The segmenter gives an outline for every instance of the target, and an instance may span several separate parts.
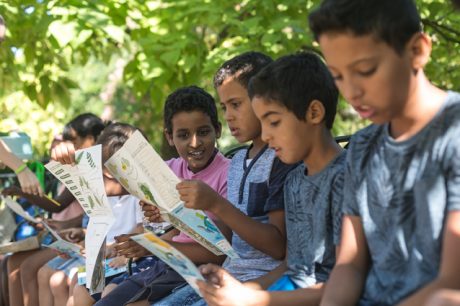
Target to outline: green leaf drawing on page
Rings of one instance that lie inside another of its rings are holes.
[[[84,153],[85,152],[79,152],[79,153],[76,158],[75,160],[76,164],[79,164]]]

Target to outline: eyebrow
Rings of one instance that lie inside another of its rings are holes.
[[[261,118],[261,119],[265,119],[271,115],[278,115],[281,113],[274,111],[269,111],[265,113],[264,113]]]
[[[205,125],[204,125],[197,127],[197,131],[199,129],[209,128],[212,128],[212,126],[207,124]],[[175,131],[178,132],[187,132],[191,130],[188,128],[182,128]]]
[[[220,103],[222,104],[226,104],[230,103],[235,102],[236,99],[238,101],[242,99],[239,97],[233,97],[229,99],[226,101]]]
[[[377,60],[377,56],[372,56],[374,57],[370,57],[358,59],[351,63],[346,66],[348,67],[352,67],[357,65],[363,62],[373,61]],[[332,69],[336,70],[338,69],[333,66],[329,65],[326,66],[330,69]]]
[[[372,56],[374,57],[370,57],[359,59],[353,62],[348,65],[350,67],[358,65],[359,63],[371,61],[375,61],[377,58],[377,56]]]

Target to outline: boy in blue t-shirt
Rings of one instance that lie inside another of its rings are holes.
[[[283,163],[275,156],[275,151],[269,148],[261,138],[261,124],[253,112],[247,90],[249,79],[272,61],[268,56],[255,52],[247,52],[228,61],[220,67],[214,78],[214,84],[225,113],[224,117],[232,134],[240,143],[251,142],[250,148],[238,151],[232,159],[228,174],[227,196],[228,200],[221,197],[205,184],[199,181],[190,180],[179,183],[177,187],[183,201],[188,208],[208,210],[233,230],[232,246],[241,258],[226,260],[223,265],[237,278],[243,281],[259,277],[276,268],[285,256],[286,243],[283,187],[286,176],[294,167]],[[188,286],[179,290],[154,305],[203,305],[206,303]]]
[[[312,53],[301,53],[283,57],[269,65],[251,79],[249,89],[253,110],[262,123],[262,138],[276,153],[283,162],[293,164],[302,161],[287,177],[284,190],[287,237],[287,256],[285,264],[257,280],[242,284],[233,279],[222,269],[214,265],[208,265],[200,269],[212,284],[201,283],[200,287],[204,297],[209,305],[317,305],[320,301],[323,285],[327,280],[334,265],[340,236],[342,191],[345,160],[345,153],[335,141],[330,131],[336,112],[338,93],[328,69],[319,57]],[[268,292],[259,289],[264,289],[269,282]]]
[[[429,82],[423,70],[429,59],[431,48],[430,38],[422,32],[421,21],[415,5],[412,0],[325,0],[318,9],[310,15],[310,26],[322,50],[330,70],[340,91],[353,108],[363,117],[375,123],[354,135],[349,148],[345,176],[344,201],[344,214],[340,254],[324,294],[322,305],[423,305],[431,294],[439,288],[460,288],[460,247],[460,107],[460,94],[443,91]]]

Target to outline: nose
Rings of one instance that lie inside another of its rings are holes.
[[[196,133],[194,133],[191,138],[190,143],[190,147],[191,147],[195,148],[199,146],[201,142],[200,139]]]
[[[262,126],[261,131],[261,137],[262,141],[269,144],[270,139],[272,138],[268,130]]]
[[[224,113],[224,119],[226,122],[230,122],[230,121],[234,120],[234,116],[232,112],[229,108],[227,108]]]
[[[363,96],[364,92],[361,85],[356,81],[352,79],[348,79],[350,80],[345,81],[339,88],[345,98],[349,103],[354,104],[359,104],[359,102]]]

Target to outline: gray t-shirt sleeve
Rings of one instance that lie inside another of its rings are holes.
[[[344,191],[344,171],[340,171],[336,176],[331,187],[332,188],[331,193],[332,197],[331,208],[332,219],[333,233],[333,241],[334,245],[339,245],[340,243],[342,223],[343,211],[342,207],[344,198],[343,189]]]
[[[358,205],[356,185],[353,180],[357,174],[352,172],[353,164],[353,149],[354,146],[351,140],[350,145],[347,154],[347,159],[345,164],[345,168],[343,176],[343,199],[342,210],[343,214],[347,215],[360,216],[359,209],[359,205]]]
[[[460,139],[450,143],[450,147],[446,156],[448,176],[447,174],[447,211],[456,211],[460,210]]]

